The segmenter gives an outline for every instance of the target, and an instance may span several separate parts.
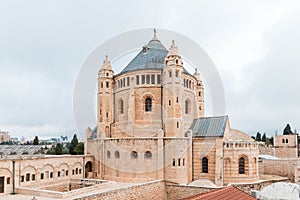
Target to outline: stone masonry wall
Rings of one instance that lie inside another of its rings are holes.
[[[295,172],[297,167],[297,163],[300,161],[297,159],[283,159],[279,160],[264,160],[261,162],[259,162],[259,173],[262,174],[276,175],[280,176],[287,177],[293,182],[295,181]]]
[[[165,192],[165,184],[163,180],[157,180],[159,181],[154,181],[135,186],[131,186],[127,188],[118,189],[100,193],[80,198],[74,200],[110,200],[137,199],[150,200],[157,199],[162,200],[166,199]]]

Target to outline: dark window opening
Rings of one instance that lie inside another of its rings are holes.
[[[110,159],[111,153],[110,155],[110,151],[107,151],[107,158]]]
[[[176,99],[177,104],[179,101],[178,96]]]
[[[109,88],[109,82],[106,82],[106,88]]]
[[[142,84],[145,84],[145,75],[142,75]]]
[[[239,160],[239,174],[245,174],[245,160],[242,156]]]
[[[61,173],[59,170],[57,176],[60,177]]]
[[[119,151],[115,151],[115,158],[118,159],[120,158],[120,155]]]
[[[30,174],[28,174],[30,173],[26,174],[26,181],[30,181]]]
[[[124,102],[121,98],[120,103],[120,114],[123,114],[124,112]]]
[[[159,73],[157,76],[157,84],[161,84],[161,75]]]
[[[139,76],[137,74],[136,79],[136,85],[139,85]]]
[[[24,176],[21,176],[20,178],[20,182],[24,182]]]
[[[182,161],[182,165],[185,166],[185,159],[183,157]]]
[[[10,182],[10,177],[7,177],[7,183],[9,186]]]
[[[176,164],[176,162],[174,158],[173,160],[173,164],[171,165],[175,166]]]
[[[138,153],[136,151],[132,151],[131,154],[131,158],[133,159],[137,159],[138,157]]]
[[[151,76],[151,84],[155,84],[155,75],[153,73]]]
[[[108,119],[108,112],[106,112],[106,116]]]
[[[150,151],[146,151],[144,155],[145,158],[147,159],[151,159],[152,157],[152,153]]]
[[[208,160],[205,156],[203,159],[202,157],[202,173],[208,173]]]
[[[187,99],[185,102],[185,114],[189,114],[189,101]]]
[[[179,71],[177,69],[175,74],[177,78],[179,75]]]
[[[130,77],[127,77],[127,86],[130,86]]]
[[[150,84],[150,75],[146,75],[146,83],[149,84]]]
[[[171,106],[171,100],[169,100],[169,106]]]
[[[178,159],[178,166],[180,166],[181,162],[180,164],[180,159]]]
[[[53,178],[53,172],[50,172],[50,178]]]
[[[44,173],[41,173],[40,178],[42,181],[44,178]]]
[[[172,71],[169,71],[169,77],[172,77]]]
[[[145,103],[145,111],[147,112],[151,112],[152,110],[152,99],[150,98],[146,98]]]
[[[31,180],[34,181],[35,179],[35,174],[32,174]]]
[[[179,128],[179,122],[177,122],[177,128]]]

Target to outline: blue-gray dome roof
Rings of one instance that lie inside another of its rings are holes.
[[[164,60],[168,53],[168,51],[156,37],[153,38],[153,39],[149,41],[149,43],[145,46],[143,48],[133,59],[118,75],[137,70],[142,70],[153,69],[162,70],[164,65]],[[191,75],[184,67],[183,72],[185,73]]]
[[[126,72],[138,70],[153,69],[158,69],[162,70],[163,66],[164,60],[168,52],[168,50],[162,45],[160,41],[156,39],[152,39],[137,55],[121,72],[120,74],[126,73]]]

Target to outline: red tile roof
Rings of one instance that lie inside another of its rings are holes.
[[[253,197],[237,188],[233,186],[228,186],[230,187],[227,187],[204,193],[193,196],[185,199],[186,200],[253,200],[257,199]]]

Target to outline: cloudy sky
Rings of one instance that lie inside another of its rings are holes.
[[[272,135],[276,130],[281,133],[286,123],[290,123],[293,129],[300,129],[300,1],[176,1],[95,1],[53,0],[49,1],[31,0],[24,1],[6,0],[0,0],[0,129],[9,131],[13,136],[30,138],[37,134],[42,137],[55,136],[77,132],[73,117],[73,92],[76,79],[83,62],[96,47],[113,36],[134,29],[154,27],[171,30],[184,34],[199,44],[208,54],[215,64],[221,76],[225,90],[226,100],[226,112],[230,117],[231,126],[253,135],[258,131]],[[104,59],[99,58],[99,67]]]

